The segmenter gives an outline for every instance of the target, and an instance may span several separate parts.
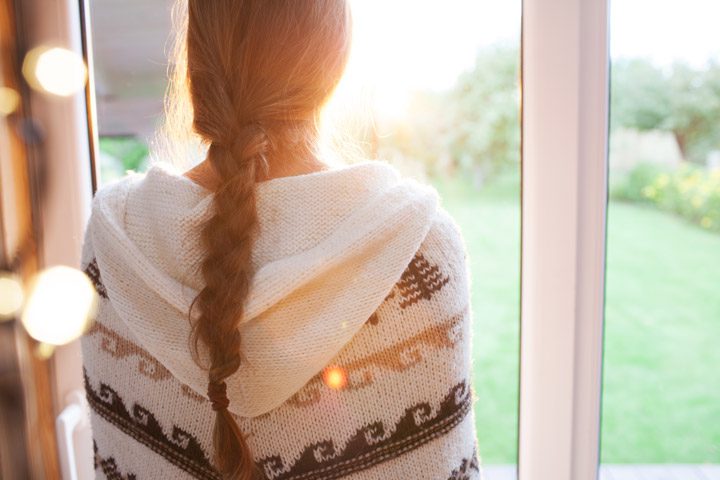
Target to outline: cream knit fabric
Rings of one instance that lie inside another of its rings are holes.
[[[469,291],[465,246],[456,224],[439,205],[434,189],[405,178],[385,162],[372,161],[318,173],[269,180],[256,186],[260,226],[252,258],[254,272],[241,329],[243,364],[227,382],[231,409],[248,439],[259,470],[266,479],[472,479],[480,477],[472,410]],[[100,190],[96,196],[83,250],[83,267],[93,279],[102,299],[96,323],[82,340],[88,400],[91,406],[98,478],[219,478],[212,466],[211,432],[214,415],[206,398],[207,373],[193,362],[188,345],[190,326],[187,315],[190,304],[204,283],[198,269],[203,257],[198,238],[203,219],[211,213],[211,194],[165,165],[157,164],[144,175],[132,175]]]

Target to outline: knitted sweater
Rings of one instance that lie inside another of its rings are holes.
[[[253,276],[240,329],[243,361],[238,371],[226,380],[230,409],[244,432],[259,470],[271,480],[352,479],[480,479],[472,406],[469,289],[465,244],[455,223],[439,205],[436,190],[401,176],[386,162],[370,161],[325,171],[269,180],[256,185],[259,226],[252,255]],[[211,437],[214,414],[206,395],[207,373],[193,361],[189,347],[189,306],[202,287],[200,235],[203,220],[211,214],[212,194],[163,164],[156,164],[144,175],[134,174],[101,189],[95,198],[83,248],[82,266],[95,284],[100,300],[96,321],[82,339],[85,382],[91,414],[97,477],[114,479],[216,479]],[[200,358],[207,361],[208,353],[201,344]]]

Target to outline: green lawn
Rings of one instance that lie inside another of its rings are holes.
[[[720,463],[720,235],[709,233],[677,217],[642,206],[613,202],[609,211],[607,301],[603,412],[602,461],[610,463]],[[465,180],[436,182],[445,206],[461,226],[469,250],[472,275],[472,295],[474,322],[474,387],[479,397],[475,409],[481,454],[485,463],[512,463],[516,459],[519,305],[519,213],[518,176],[508,175],[476,192]]]

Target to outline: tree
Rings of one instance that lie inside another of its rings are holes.
[[[720,147],[720,65],[712,63],[705,69],[695,69],[683,63],[675,63],[665,72],[645,59],[615,60],[611,70],[611,127],[633,128],[641,131],[660,130],[669,132],[674,136],[683,159],[702,163],[710,149]]]
[[[720,148],[720,65],[716,64],[705,70],[696,70],[685,64],[679,63],[674,65],[670,79],[670,90],[673,94],[670,99],[671,114],[664,126],[668,130],[672,132],[684,158],[703,163],[709,150],[714,146]]]
[[[473,70],[461,75],[448,97],[448,104],[450,111],[450,120],[448,144],[451,156],[463,167],[479,171],[483,176],[494,173],[506,165],[519,163],[519,147],[520,135],[519,112],[519,67],[520,59],[518,49],[510,46],[499,45],[479,51]]]
[[[382,153],[399,152],[403,155],[423,162],[428,172],[435,173],[448,169],[472,174],[480,180],[494,173],[505,165],[518,163],[520,134],[519,115],[519,53],[518,48],[501,45],[479,50],[473,69],[461,75],[449,92],[418,92],[412,97],[407,117],[390,126],[391,135],[380,138]]]

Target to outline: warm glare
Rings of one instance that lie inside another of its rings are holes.
[[[0,320],[12,317],[16,313],[19,311],[22,306],[24,299],[23,289],[19,279],[13,276],[5,274],[0,274]]]
[[[97,295],[92,283],[86,275],[80,271],[69,267],[57,266],[44,271],[39,275],[35,281],[22,317],[22,322],[30,336],[41,342],[52,345],[62,345],[70,342],[82,335],[94,313],[97,300]]]
[[[7,87],[0,87],[0,115],[7,116],[11,114],[16,111],[19,106],[20,102],[20,96],[17,91],[11,88]]]
[[[500,38],[517,38],[515,32],[518,24],[520,2],[495,2],[491,0],[444,0],[440,9],[437,2],[419,2],[415,0],[351,0],[353,40],[351,55],[345,77],[337,91],[333,103],[342,115],[354,115],[366,116],[370,109],[373,120],[402,120],[407,117],[414,92],[447,90],[454,85],[459,74],[473,66],[478,46],[496,42]]]
[[[331,367],[326,369],[323,375],[323,379],[326,384],[330,387],[334,389],[340,389],[344,387],[347,383],[347,376],[345,371],[340,367]]]
[[[33,88],[42,91],[63,97],[72,95],[84,89],[87,77],[87,69],[81,56],[74,52],[64,48],[56,47],[50,48],[38,47],[27,54],[23,66],[23,74]]]

